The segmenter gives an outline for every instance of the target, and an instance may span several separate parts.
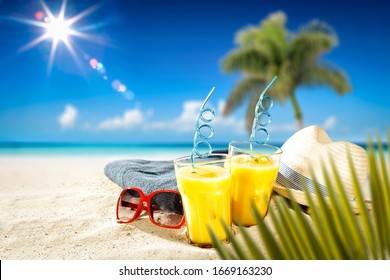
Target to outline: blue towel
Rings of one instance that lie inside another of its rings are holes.
[[[141,159],[130,159],[128,160],[120,160],[111,162],[106,165],[104,171],[106,176],[121,187],[123,188],[136,187],[140,188],[146,195],[156,190],[178,190],[174,169],[173,160],[159,161],[153,161]],[[217,150],[212,153],[227,153],[227,150]]]
[[[120,160],[111,162],[106,165],[104,171],[106,176],[121,187],[124,188],[136,187],[141,189],[146,195],[156,190],[178,190],[175,177],[173,161],[154,161],[139,159],[132,159],[130,160]]]

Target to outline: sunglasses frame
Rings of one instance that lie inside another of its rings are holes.
[[[147,211],[150,221],[157,226],[167,228],[176,229],[180,228],[184,225],[185,221],[185,216],[183,211],[182,219],[178,225],[172,226],[167,225],[159,224],[153,220],[152,213],[151,204],[150,202],[153,196],[160,193],[171,193],[180,194],[180,192],[175,190],[157,190],[147,195],[144,194],[142,190],[136,187],[131,187],[123,189],[119,196],[117,203],[116,210],[116,215],[117,223],[124,224],[130,223],[137,219],[143,211]],[[119,205],[121,201],[122,196],[129,190],[137,191],[140,195],[140,199],[138,203],[137,209],[136,209],[133,217],[129,221],[124,221],[119,218]]]

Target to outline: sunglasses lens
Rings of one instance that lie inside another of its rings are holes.
[[[158,224],[164,226],[175,226],[179,225],[183,218],[184,213],[183,208],[182,202],[180,194],[171,192],[162,192],[154,195],[151,199],[150,203],[151,215],[154,221]]]
[[[140,199],[140,194],[138,191],[132,190],[131,189],[124,192],[119,202],[118,209],[118,217],[120,221],[126,222],[132,219],[134,216],[138,207]]]

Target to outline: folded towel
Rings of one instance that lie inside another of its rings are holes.
[[[104,171],[106,176],[121,187],[123,188],[136,187],[140,188],[146,195],[156,190],[178,190],[175,177],[173,161],[154,161],[139,159],[132,159],[130,160],[120,160],[108,163],[105,167]]]
[[[178,190],[174,169],[173,160],[159,161],[153,161],[141,159],[131,159],[129,160],[120,160],[108,163],[105,167],[104,171],[106,176],[121,187],[123,188],[136,187],[140,188],[146,195],[156,190]],[[227,153],[227,150],[217,150],[212,153]]]

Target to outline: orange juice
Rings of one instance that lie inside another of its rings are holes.
[[[227,236],[221,224],[222,220],[229,228],[231,225],[231,188],[230,173],[224,168],[220,166],[210,165],[201,165],[194,168],[190,166],[180,168],[176,173],[178,187],[182,197],[186,219],[189,238],[191,242],[200,246],[212,243],[208,230],[209,225],[213,231],[220,240],[226,240]]]
[[[265,155],[253,156],[243,154],[239,155],[233,156],[231,162],[231,172],[234,179],[234,185],[232,195],[232,213],[234,221],[240,221],[245,226],[251,226],[257,224],[252,213],[252,204],[258,210],[262,218],[266,215],[270,198],[272,193],[273,185],[278,174],[279,162],[270,157]]]

